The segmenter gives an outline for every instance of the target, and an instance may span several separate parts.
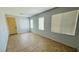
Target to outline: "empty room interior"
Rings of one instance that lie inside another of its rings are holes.
[[[79,7],[0,7],[0,52],[78,52],[79,50]]]

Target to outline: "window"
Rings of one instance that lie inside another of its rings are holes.
[[[31,28],[32,30],[33,28],[33,20],[32,18],[30,22]]]
[[[44,30],[44,17],[40,17],[39,20],[39,30]]]
[[[51,26],[51,32],[62,33],[62,34],[75,35],[76,26],[78,17],[78,12],[76,11],[72,11],[70,12],[62,13],[54,15],[52,15],[51,23],[52,21]]]
[[[56,14],[58,15],[53,15],[52,18],[51,22],[53,22],[51,24],[52,28],[51,26],[51,31],[54,32],[60,33],[61,29],[60,25],[61,27],[61,18],[62,14]]]

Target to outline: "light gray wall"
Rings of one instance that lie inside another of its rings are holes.
[[[55,8],[43,13],[41,13],[37,15],[31,17],[30,20],[32,18],[34,21],[34,28],[30,30],[33,31],[31,32],[37,33],[45,37],[47,37],[54,40],[58,42],[60,42],[67,45],[75,48],[79,48],[79,19],[78,21],[77,30],[76,31],[76,35],[74,36],[67,35],[63,34],[59,34],[57,33],[51,32],[51,15],[59,13],[67,12],[68,11],[79,10],[79,8],[77,7],[71,7],[73,8],[69,7],[58,7],[60,8]],[[38,27],[38,19],[40,16],[44,16],[45,18],[45,30],[43,31],[39,30]]]
[[[0,8],[0,52],[2,52],[6,51],[6,50],[8,39],[9,34],[7,25],[6,20],[6,18],[2,10]]]
[[[17,25],[17,33],[25,33],[25,32],[29,32],[29,18],[27,18],[23,16],[16,16],[15,18],[16,18],[16,25]],[[25,24],[25,26],[23,24]],[[22,28],[24,26],[24,28]],[[22,23],[24,23],[22,24]],[[27,25],[27,26],[26,26]]]

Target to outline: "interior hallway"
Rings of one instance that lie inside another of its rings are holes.
[[[49,51],[56,52],[56,51],[60,52],[63,51],[61,52],[66,51],[76,51],[76,49],[69,47],[59,43],[47,38],[41,36],[33,33],[25,33],[21,34],[11,35],[9,39],[7,48],[7,52],[51,52]]]

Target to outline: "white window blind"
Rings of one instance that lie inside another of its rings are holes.
[[[30,22],[31,28],[32,30],[33,28],[33,20],[32,18]]]
[[[69,11],[71,12],[62,13],[54,15],[52,15],[51,24],[51,32],[62,33],[62,34],[75,35],[76,26],[78,17],[78,12],[76,11]]]
[[[39,20],[39,30],[44,30],[44,17],[40,17]]]

